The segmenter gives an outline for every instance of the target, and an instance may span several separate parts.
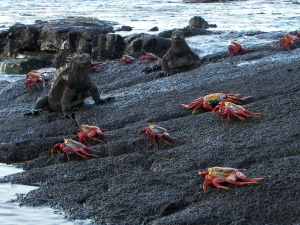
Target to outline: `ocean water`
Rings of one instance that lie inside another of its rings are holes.
[[[20,207],[18,203],[10,200],[16,199],[16,193],[21,194],[25,194],[32,190],[39,188],[35,186],[30,186],[18,184],[4,183],[0,183],[0,224],[3,225],[56,225],[60,224],[67,225],[74,225],[72,224],[81,225],[85,225],[90,224],[90,220],[70,221],[66,220],[64,213],[53,209],[48,207],[36,207],[24,206]],[[4,177],[6,175],[21,172],[24,170],[12,166],[0,163],[0,177]]]
[[[218,28],[210,28],[210,30],[216,31],[220,31],[218,35],[204,36],[196,36],[187,38],[187,42],[200,57],[218,52],[227,51],[227,47],[231,41],[227,36],[232,31],[283,32],[293,31],[299,29],[300,15],[300,0],[258,0],[238,1],[227,3],[193,4],[186,4],[179,0],[134,0],[122,1],[100,0],[33,0],[21,0],[17,1],[13,0],[1,0],[0,9],[0,30],[6,30],[15,23],[32,24],[37,20],[42,20],[46,21],[64,18],[68,16],[81,16],[90,17],[102,20],[113,21],[119,23],[114,27],[117,29],[124,25],[133,27],[133,30],[129,32],[118,32],[123,36],[135,33],[147,33],[156,34],[161,31],[188,26],[189,20],[195,16],[200,16],[206,20],[209,24],[216,24]],[[89,224],[88,221],[66,221],[63,214],[52,209],[48,208],[19,207],[17,203],[11,202],[9,200],[16,198],[15,193],[26,193],[38,187],[36,187],[13,184],[0,184],[0,225],[53,224]],[[256,44],[264,42],[274,42],[275,40],[258,39],[251,36],[237,37],[235,40],[247,47],[252,44]],[[0,67],[0,81],[5,80],[11,82],[25,78],[24,74],[20,75],[18,74],[8,75],[1,72],[1,64]],[[0,164],[0,176],[22,171],[4,164]],[[159,32],[149,32],[147,31],[156,25],[159,29]]]

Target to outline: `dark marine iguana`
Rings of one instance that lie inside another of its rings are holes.
[[[112,97],[105,98],[101,98],[97,87],[91,80],[88,74],[88,72],[91,66],[91,60],[89,54],[84,53],[80,55],[74,54],[69,57],[69,61],[66,66],[59,70],[53,79],[50,91],[49,91],[48,95],[41,98],[37,101],[33,109],[23,115],[39,114],[38,113],[45,109],[52,111],[63,111],[65,118],[72,118],[73,116],[72,107],[83,103],[89,92],[96,104],[105,102],[108,100],[112,99]]]
[[[172,75],[172,73],[171,69],[175,69],[176,68],[192,66],[193,65],[197,67],[200,66],[201,62],[199,56],[191,50],[187,43],[186,42],[184,36],[183,31],[179,29],[174,29],[172,33],[171,40],[171,46],[167,53],[164,55],[162,59],[158,61],[156,65],[152,67],[148,67],[143,69],[142,72],[150,72],[157,69],[162,68],[162,72],[159,73],[163,75],[166,76]]]

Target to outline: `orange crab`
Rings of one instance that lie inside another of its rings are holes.
[[[29,87],[31,83],[35,84],[39,89],[41,88],[37,85],[37,81],[38,82],[46,83],[48,82],[45,82],[44,77],[45,77],[44,74],[49,72],[39,72],[36,70],[31,70],[30,72],[26,73],[26,87],[27,91],[30,91],[30,88]]]
[[[231,45],[228,46],[228,48],[229,52],[234,54],[235,55],[239,55],[239,53],[241,50],[248,51],[254,51],[251,49],[247,49],[240,44],[234,41],[231,41]]]
[[[132,57],[128,55],[123,55],[123,56],[120,60],[119,58],[119,63],[123,64],[132,63],[136,60]]]
[[[71,152],[84,158],[87,158],[87,156],[99,157],[98,155],[90,154],[86,152],[86,150],[94,152],[101,153],[101,151],[96,151],[91,149],[87,147],[83,144],[79,142],[75,141],[71,139],[64,139],[64,143],[58,143],[54,145],[50,151],[53,155],[54,152],[60,152],[60,151],[64,153],[68,160],[69,162],[70,160],[70,158],[69,153]]]
[[[299,37],[296,35],[284,34],[284,38],[279,39],[278,44],[279,47],[282,48],[282,44],[284,44],[284,45],[288,50],[289,52],[290,50],[289,45],[292,45],[296,47],[297,48],[299,47],[293,43],[295,42],[293,41],[298,40],[300,39],[300,37]]]
[[[211,111],[223,100],[225,100],[227,102],[231,102],[239,104],[240,103],[239,101],[245,100],[250,98],[250,96],[242,98],[238,98],[239,94],[229,94],[217,93],[213,93],[200,98],[195,99],[192,103],[188,104],[189,105],[182,104],[180,105],[184,108],[194,108],[192,112],[192,114],[195,114],[201,107],[206,111]]]
[[[149,125],[149,127],[145,128],[141,131],[138,134],[138,136],[142,135],[144,132],[147,138],[149,138],[149,137],[154,141],[154,145],[156,145],[156,137],[163,141],[164,142],[169,145],[172,145],[169,142],[162,138],[164,137],[169,139],[174,140],[181,142],[184,142],[181,140],[172,138],[169,134],[169,131],[164,128],[154,125]]]
[[[104,142],[100,140],[93,137],[94,136],[97,134],[101,135],[102,136],[113,136],[113,134],[105,134],[100,130],[101,129],[95,126],[83,125],[82,125],[80,129],[77,130],[77,131],[79,138],[79,142],[88,144],[86,145],[89,146],[90,146],[89,142],[85,139],[88,138],[89,138],[96,141],[102,142]],[[102,129],[103,131],[107,131],[106,129]]]
[[[208,187],[222,188],[223,189],[230,189],[227,187],[223,186],[219,184],[225,182],[237,185],[253,184],[257,183],[256,181],[264,179],[265,178],[248,178],[241,172],[247,170],[245,169],[238,169],[226,167],[211,167],[213,168],[208,168],[208,171],[204,172],[199,172],[200,176],[204,177],[204,183],[202,187],[205,193]],[[248,182],[240,182],[235,180],[240,179],[246,181]]]
[[[225,120],[230,121],[230,115],[232,115],[236,117],[241,120],[245,120],[244,116],[245,117],[251,117],[260,118],[261,113],[253,113],[245,109],[245,108],[249,107],[253,107],[251,105],[243,106],[237,105],[232,102],[227,102],[224,100],[222,101],[221,101],[219,105],[215,107],[212,111],[212,115],[213,114],[217,111],[218,111],[220,117]]]
[[[146,55],[143,55],[139,57],[139,61],[143,62],[147,62],[152,61],[160,58],[151,53],[146,53]]]

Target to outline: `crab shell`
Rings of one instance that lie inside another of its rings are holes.
[[[219,184],[225,182],[233,184],[238,185],[252,184],[257,183],[256,181],[264,179],[265,178],[248,178],[241,172],[247,170],[245,169],[238,169],[227,167],[211,167],[213,168],[208,168],[208,171],[204,172],[199,172],[200,176],[204,177],[204,183],[202,187],[205,193],[208,187],[222,188],[223,189],[230,189],[227,187],[223,186]],[[246,181],[248,182],[240,182],[235,180],[240,179]]]
[[[79,142],[84,143],[86,143],[89,147],[90,145],[86,139],[87,138],[100,142],[104,142],[100,140],[93,137],[94,136],[97,134],[101,135],[102,136],[113,136],[113,134],[105,134],[101,131],[106,131],[106,129],[102,129],[102,130],[98,127],[94,126],[86,125],[82,125],[80,129],[77,130],[79,138]]]
[[[146,55],[143,55],[139,57],[139,61],[143,62],[152,61],[160,58],[151,53],[146,53]]]
[[[87,156],[98,157],[100,156],[96,155],[90,154],[86,152],[87,150],[90,151],[94,152],[101,153],[101,151],[97,151],[89,148],[87,147],[83,144],[79,142],[75,141],[71,139],[64,139],[64,143],[58,143],[54,145],[50,151],[51,153],[58,152],[60,151],[64,153],[68,160],[69,162],[70,160],[70,158],[69,153],[71,152],[84,158],[87,158]]]
[[[193,102],[187,105],[183,104],[181,104],[183,108],[194,108],[192,112],[193,116],[201,107],[206,111],[212,111],[222,100],[226,100],[228,102],[240,103],[239,101],[245,100],[250,98],[250,96],[242,98],[238,98],[239,94],[229,94],[217,93],[213,93],[200,98],[195,99]]]
[[[127,63],[131,63],[135,61],[136,60],[132,57],[128,55],[123,55],[123,56],[120,60],[119,58],[119,63],[126,64]]]
[[[251,105],[243,106],[237,105],[232,102],[227,102],[223,100],[220,104],[213,109],[212,114],[213,114],[217,111],[218,111],[220,118],[230,121],[230,115],[232,115],[236,117],[241,120],[245,120],[244,116],[245,117],[249,117],[260,118],[261,113],[253,113],[245,109],[245,108],[249,107],[253,107]]]
[[[165,128],[157,126],[158,125],[149,125],[149,127],[144,129],[138,133],[138,136],[142,135],[144,133],[147,138],[151,138],[154,142],[154,145],[156,145],[156,138],[158,138],[162,141],[169,145],[172,145],[169,142],[164,139],[164,137],[169,139],[174,140],[181,142],[184,142],[181,140],[172,138],[169,134],[168,130],[165,129]]]
[[[41,88],[37,85],[37,81],[38,82],[48,83],[43,80],[43,79],[45,76],[43,74],[48,72],[42,72],[42,73],[35,70],[31,70],[30,72],[26,73],[26,87],[27,91],[30,91],[30,88],[29,87],[31,83],[35,84],[38,88],[39,89]]]

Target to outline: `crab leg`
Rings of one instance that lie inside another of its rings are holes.
[[[87,144],[87,146],[91,146],[90,145],[86,139],[86,137],[82,136],[80,137],[79,138],[79,142],[83,143],[83,142]]]
[[[237,177],[237,175],[235,174],[233,174],[229,176],[225,179],[226,182],[231,183],[237,185],[253,184],[258,183],[254,181],[250,182],[240,182],[236,181]]]
[[[91,132],[87,134],[87,138],[88,137],[93,140],[101,142],[105,142],[104,141],[94,138],[93,136],[97,134],[95,133],[97,133],[104,136],[112,136],[110,135],[105,135],[100,132],[94,132],[96,131],[92,132]]]
[[[184,142],[182,140],[176,139],[171,137],[168,133],[164,133],[164,135],[162,135],[172,140],[177,140],[175,141]]]
[[[103,133],[99,130],[97,130],[96,133],[102,136],[113,136],[113,134],[105,134]],[[102,129],[102,131],[107,131],[107,129]]]
[[[192,116],[193,115],[201,108],[203,104],[199,104],[197,107],[196,106],[192,112]]]
[[[241,120],[245,120],[246,119],[240,116],[232,109],[229,108],[225,111],[227,112],[228,111],[234,115],[236,117]],[[226,117],[228,117],[225,119],[229,121],[230,119],[230,114],[228,113],[226,113]]]
[[[92,152],[103,153],[100,151],[94,150],[87,147],[82,147],[82,149],[92,151]]]
[[[86,158],[86,154],[87,156],[100,157],[97,155],[87,153],[84,149],[80,149],[79,148],[78,153],[80,153],[84,154],[84,158]]]
[[[236,173],[237,178],[247,181],[256,181],[264,179],[265,178],[249,178],[245,177],[245,175],[243,173],[239,172]]]
[[[50,151],[52,155],[54,152],[60,152],[61,150],[62,148],[63,150],[64,144],[65,143],[58,143],[54,145]]]
[[[29,92],[30,91],[29,87],[30,83],[31,83],[35,84],[38,88],[39,90],[40,88],[34,80],[29,80],[27,81],[26,82],[26,88]]]
[[[64,153],[68,160],[69,161],[70,161],[69,152],[73,152],[75,154],[80,156],[84,158],[88,158],[86,156],[81,154],[77,151],[70,147],[67,147],[63,149],[63,153]]]
[[[241,110],[236,113],[233,109],[230,109],[230,111],[233,115],[238,117],[238,118],[240,117],[236,115],[238,114],[246,117],[251,117],[260,118],[260,116],[254,116],[256,115],[260,115],[260,113],[253,113],[249,111],[245,110],[241,111]],[[251,115],[248,115],[249,113]],[[245,120],[244,117],[243,120]],[[247,112],[248,114],[246,114]]]
[[[155,136],[155,132],[151,132],[149,136],[150,136],[150,138],[154,141],[154,145],[158,144],[156,142]]]
[[[171,145],[168,141],[164,140],[161,135],[158,135],[158,138],[164,142],[169,145]]]
[[[218,181],[220,182],[224,182],[224,179],[223,178],[219,178],[221,179],[219,180],[218,179],[212,180],[212,184],[217,188],[227,189],[231,189],[230,188],[223,186],[218,183]]]
[[[210,172],[204,171],[206,172],[200,172],[198,173],[200,177],[201,176],[205,176]]]

